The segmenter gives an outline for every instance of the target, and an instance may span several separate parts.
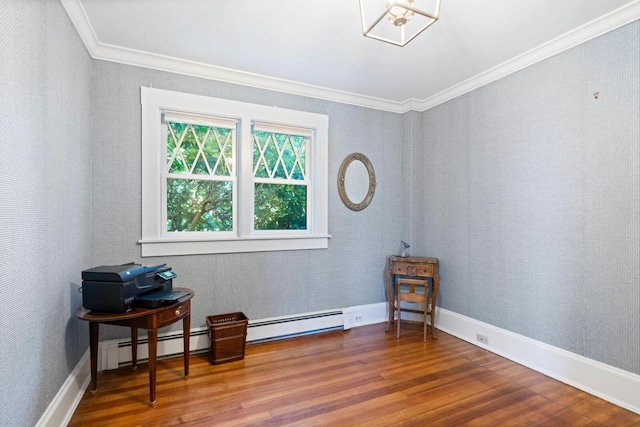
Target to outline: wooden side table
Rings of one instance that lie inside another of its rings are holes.
[[[432,338],[437,339],[435,326],[437,297],[439,288],[438,259],[426,257],[410,257],[390,256],[387,261],[387,265],[385,273],[385,292],[388,304],[389,320],[384,331],[389,331],[394,320],[394,316],[396,300],[396,276],[401,275],[416,278],[429,278],[433,279],[433,285],[430,304],[431,308],[426,314],[431,316]],[[412,310],[403,308],[402,311],[409,311],[422,313],[422,311]],[[427,306],[424,310],[428,310]]]
[[[97,388],[97,364],[99,329],[100,324],[107,324],[131,327],[132,349],[132,368],[137,368],[137,344],[138,328],[146,329],[148,337],[150,399],[150,406],[155,406],[156,400],[156,370],[157,348],[157,330],[183,319],[183,342],[184,374],[185,380],[189,373],[189,354],[190,320],[191,299],[194,295],[193,290],[186,288],[177,288],[175,289],[190,293],[171,305],[152,309],[135,308],[125,313],[109,313],[90,311],[80,306],[75,315],[80,319],[90,322],[90,342],[91,376],[90,392],[95,395]]]

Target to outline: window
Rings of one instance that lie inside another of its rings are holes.
[[[236,182],[233,161],[235,149],[236,121],[192,115],[165,113],[161,135],[165,153],[165,159],[162,177],[163,191],[162,213],[167,237],[178,233],[233,232],[233,190]]]
[[[293,129],[274,130],[263,124],[254,124],[253,135],[254,218],[254,230],[307,230],[307,198],[309,182],[309,173],[306,161],[306,153],[312,137],[311,133],[305,130],[297,131]]]
[[[328,244],[327,215],[327,148],[328,118],[323,115],[143,87],[141,92],[142,120],[142,256],[151,256],[326,248]]]

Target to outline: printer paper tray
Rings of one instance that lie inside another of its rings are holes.
[[[178,290],[159,290],[140,295],[135,298],[133,303],[134,307],[152,309],[170,305],[176,303],[181,298],[188,296],[191,293]]]

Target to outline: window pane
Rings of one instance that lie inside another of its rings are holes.
[[[253,163],[254,167],[254,176],[258,178],[263,178],[297,180],[305,180],[306,171],[305,166],[305,161],[306,137],[279,133],[273,133],[262,131],[254,131]]]
[[[232,181],[207,181],[201,180],[167,179],[167,231],[233,231],[232,193]]]
[[[300,145],[296,148],[298,155],[298,161],[296,165],[297,169],[294,168],[294,177],[298,172],[299,176],[293,179],[299,179],[303,180],[306,179],[306,148],[305,139],[300,138],[300,139],[297,143]]]
[[[233,158],[232,151],[233,147],[232,140],[233,134],[230,129],[218,128],[214,128],[209,142],[208,140],[206,146],[208,152],[207,156],[209,163],[213,169],[213,173],[218,176],[231,176],[233,169]]]
[[[167,133],[167,160],[169,173],[190,173],[204,175],[230,176],[233,169],[233,134],[232,129],[175,122],[168,122]]]
[[[254,230],[303,230],[307,229],[307,215],[306,211],[307,203],[307,187],[303,185],[289,185],[275,184],[255,183],[254,224]]]
[[[254,145],[253,146],[253,154],[254,176],[262,178],[268,178],[269,176],[266,166],[266,159],[263,158],[264,154],[265,145],[269,134],[265,132],[261,132],[255,131],[253,134]]]
[[[183,153],[180,147],[186,133],[187,124],[178,123],[168,123],[167,132],[167,153],[168,169],[170,172],[179,173],[188,172],[188,167],[183,156]]]

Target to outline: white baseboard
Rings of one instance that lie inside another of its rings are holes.
[[[75,410],[79,404],[91,379],[90,372],[90,361],[89,348],[87,350],[45,411],[36,425],[36,427],[53,427],[66,426],[70,420]]]
[[[436,325],[438,329],[570,385],[634,412],[640,414],[640,376],[584,357],[438,307]],[[247,333],[247,342],[255,342],[334,329],[346,329],[372,324],[383,323],[388,319],[386,302],[333,310],[324,311],[250,321]],[[39,421],[37,427],[59,426],[67,424],[80,401],[90,380],[90,360],[88,349]],[[99,369],[113,369],[131,360],[129,339],[100,342],[98,365]],[[182,333],[178,331],[158,335],[158,357],[182,353]],[[193,328],[190,334],[190,348],[192,352],[207,351],[210,345],[207,328]],[[138,350],[138,360],[146,359],[148,354],[144,334],[141,334]],[[420,316],[412,313],[403,313],[403,318],[420,321]],[[476,338],[478,333],[488,338],[488,346],[478,342]]]
[[[437,328],[443,331],[539,372],[636,413],[640,414],[640,376],[559,348],[526,337],[444,309],[438,308],[436,319]],[[477,333],[488,337],[488,346],[477,341]]]

